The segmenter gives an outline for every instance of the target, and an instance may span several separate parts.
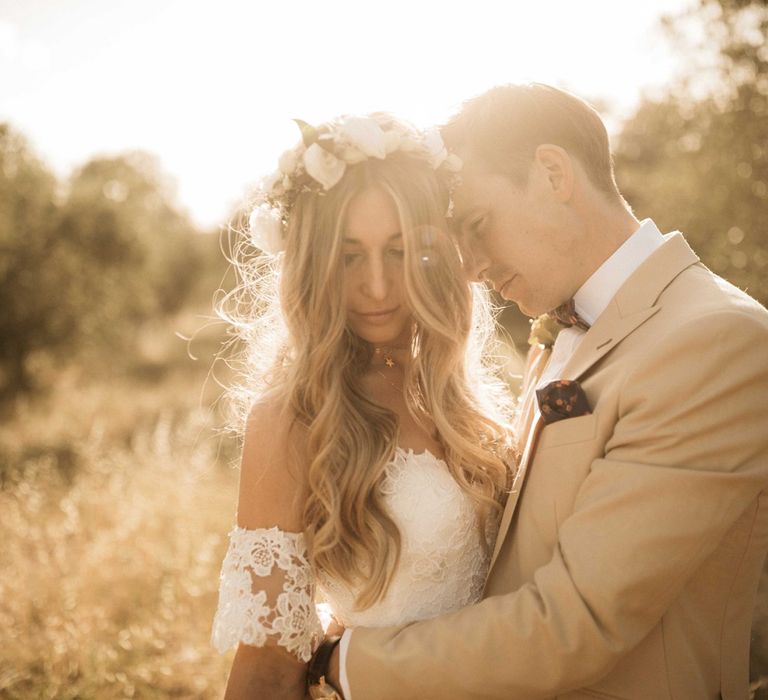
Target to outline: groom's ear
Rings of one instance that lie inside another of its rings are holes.
[[[573,194],[574,182],[574,172],[573,161],[565,149],[552,144],[541,144],[535,150],[535,162],[541,169],[541,173],[558,201],[567,202]]]

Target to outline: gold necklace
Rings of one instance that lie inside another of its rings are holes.
[[[374,368],[374,371],[380,376],[391,386],[399,393],[403,392],[403,386],[398,386],[393,382],[380,370]],[[392,366],[391,364],[387,366]]]
[[[379,356],[383,355],[385,365],[390,368],[394,367],[396,363],[393,357],[392,350],[404,350],[408,348],[402,347],[376,346],[373,353]]]

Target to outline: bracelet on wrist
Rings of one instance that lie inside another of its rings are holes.
[[[325,639],[316,650],[309,662],[307,673],[307,690],[310,698],[321,700],[343,700],[340,692],[327,682],[329,666],[332,653],[341,640],[341,636],[334,636]]]

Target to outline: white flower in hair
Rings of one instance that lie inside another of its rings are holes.
[[[448,171],[452,173],[458,173],[462,170],[463,166],[463,161],[456,153],[450,153],[446,159],[443,163],[443,167]]]
[[[299,161],[299,155],[296,148],[285,151],[281,156],[278,162],[279,171],[284,175],[290,176],[294,171]]]
[[[378,122],[371,118],[363,117],[348,117],[341,124],[336,139],[340,144],[348,144],[358,149],[366,157],[385,158],[387,153],[384,132]]]
[[[346,164],[351,165],[367,160],[368,156],[355,146],[352,145],[336,144],[336,150],[339,154],[341,160],[343,160]]]
[[[261,191],[266,192],[277,192],[278,188],[278,185],[281,186],[285,176],[279,171],[265,177],[261,180],[260,187]]]
[[[425,132],[423,142],[430,155],[430,164],[435,170],[447,159],[449,155],[438,128],[431,128]]]
[[[282,220],[280,211],[265,202],[254,208],[249,217],[249,232],[251,241],[253,245],[268,254],[275,255],[283,250],[282,229]]]
[[[254,242],[265,251],[278,252],[283,245],[275,246],[275,241],[279,242],[278,221],[285,226],[297,199],[303,193],[322,193],[330,190],[342,179],[348,167],[372,158],[385,159],[390,153],[401,152],[411,158],[425,162],[448,178],[449,195],[455,188],[462,165],[461,159],[448,151],[437,128],[425,133],[385,113],[377,113],[367,117],[347,116],[317,127],[298,119],[294,119],[301,132],[301,142],[281,155],[276,172],[262,181],[260,201],[266,204],[253,213]],[[274,211],[267,211],[271,205]]]
[[[387,154],[400,150],[402,137],[401,134],[393,130],[385,133],[385,149]]]
[[[311,177],[321,184],[324,190],[328,191],[339,182],[345,171],[346,167],[346,163],[314,142],[306,150],[303,157],[304,168]]]
[[[399,146],[397,150],[408,153],[412,153],[422,151],[423,149],[422,139],[416,135],[409,133],[401,133]]]

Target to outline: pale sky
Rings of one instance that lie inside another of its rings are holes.
[[[643,93],[663,89],[679,69],[681,59],[658,29],[658,17],[690,6],[691,0],[546,0],[528,2],[476,0],[454,3],[447,0],[332,0],[307,2],[272,0],[197,2],[189,0],[0,0],[0,121],[8,121],[28,137],[38,155],[62,177],[94,155],[140,148],[159,155],[164,170],[177,181],[179,200],[201,226],[220,225],[249,185],[274,168],[278,155],[299,140],[293,117],[315,123],[342,113],[387,109],[423,126],[444,120],[464,99],[500,83],[536,80],[567,88],[587,98],[604,100],[616,117],[629,115]]]

